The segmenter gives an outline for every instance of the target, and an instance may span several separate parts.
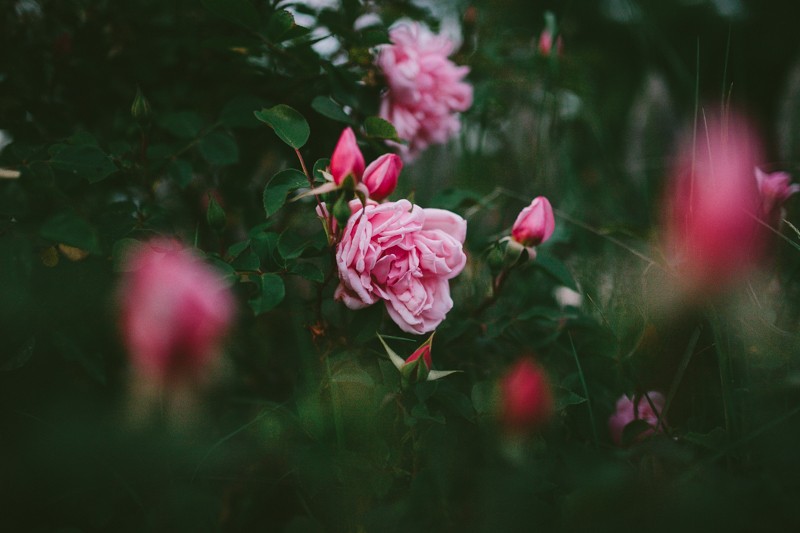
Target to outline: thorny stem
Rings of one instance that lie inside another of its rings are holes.
[[[321,215],[328,214],[325,218],[326,230],[329,240],[329,244],[333,247],[335,243],[335,239],[333,236],[332,212],[328,212],[323,206],[322,202],[319,196],[315,193],[314,195],[319,211]],[[313,178],[309,172],[299,149],[295,148],[295,152],[299,160],[303,172],[308,180],[310,188],[313,190],[315,186]]]

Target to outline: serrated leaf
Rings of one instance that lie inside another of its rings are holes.
[[[196,138],[203,128],[203,120],[197,113],[190,111],[168,113],[160,117],[156,121],[159,126],[177,137],[187,139]]]
[[[344,111],[341,106],[328,97],[324,96],[317,96],[312,100],[311,107],[316,111],[322,115],[333,120],[351,125],[355,125],[355,121],[348,115]]]
[[[295,274],[307,280],[322,283],[325,277],[321,269],[314,264],[309,262],[300,262],[293,265],[290,270],[292,274]]]
[[[280,139],[293,148],[298,149],[305,145],[310,135],[310,129],[308,124],[304,117],[297,111],[288,105],[280,104],[270,108],[261,110],[254,113],[257,119],[267,124],[273,129]]]
[[[263,193],[263,205],[267,217],[271,216],[277,212],[285,203],[287,194],[291,191],[308,184],[306,176],[301,172],[295,169],[286,169],[279,172],[272,177],[266,186]]]
[[[374,138],[392,140],[398,142],[402,142],[398,135],[394,126],[388,121],[376,116],[373,116],[366,119],[364,124],[366,136]]]
[[[283,10],[274,12],[270,19],[267,28],[267,36],[274,42],[280,42],[292,28],[296,24],[293,16],[289,11]]]
[[[250,1],[246,0],[201,0],[203,5],[211,12],[220,17],[240,25],[250,30],[257,31],[260,25],[260,17],[258,11]]]
[[[264,313],[274,308],[281,303],[285,295],[285,288],[284,283],[281,277],[275,274],[270,273],[266,273],[259,276],[257,281],[258,287],[258,291],[257,296],[249,300],[249,304],[256,315]]]
[[[40,235],[44,238],[58,243],[62,243],[94,253],[99,253],[99,244],[98,237],[94,228],[90,223],[72,211],[65,211],[50,217],[43,223],[40,229]]]
[[[70,173],[84,178],[91,183],[98,182],[117,171],[117,167],[108,155],[99,148],[91,145],[62,145],[55,145],[50,162],[51,166],[55,169]]]
[[[238,147],[235,141],[230,135],[220,132],[212,132],[204,137],[198,145],[198,149],[201,154],[209,163],[222,166],[237,163],[239,158],[239,152]]]

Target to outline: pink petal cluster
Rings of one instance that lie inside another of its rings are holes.
[[[405,332],[420,334],[432,331],[440,324],[453,305],[449,288],[449,280],[459,274],[465,266],[466,258],[462,245],[466,236],[466,221],[454,213],[444,210],[418,207],[405,200],[380,204],[369,204],[357,210],[350,216],[337,249],[336,259],[340,281],[335,296],[352,309],[359,309],[383,300],[391,319]]]
[[[613,441],[619,446],[622,442],[622,438],[625,427],[635,420],[643,420],[653,428],[640,433],[639,438],[650,435],[656,432],[661,432],[665,424],[663,419],[659,425],[658,418],[664,407],[665,397],[659,392],[651,391],[645,395],[641,395],[636,402],[624,394],[619,398],[616,404],[616,410],[609,419],[608,426]]]
[[[546,197],[540,196],[534,199],[531,204],[520,212],[512,228],[512,239],[525,247],[532,247],[537,246],[550,238],[554,232],[555,224],[552,206]]]
[[[761,200],[761,205],[760,212],[762,219],[774,227],[778,227],[783,217],[783,204],[787,201],[789,197],[800,191],[800,184],[790,184],[791,180],[791,176],[785,172],[780,172],[766,173],[757,168],[755,170],[757,184]]]
[[[396,187],[403,167],[402,161],[398,155],[391,153],[382,155],[365,167],[365,160],[361,152],[352,129],[348,127],[342,133],[332,155],[329,169],[336,185],[341,185],[347,176],[352,176],[356,184],[363,183],[372,200],[381,201],[390,195]]]
[[[122,335],[135,368],[142,375],[158,382],[195,376],[207,367],[217,353],[221,338],[228,328],[234,312],[233,299],[221,277],[176,240],[157,239],[142,244],[129,255],[125,267],[127,272],[120,293]]]
[[[680,151],[669,194],[665,217],[667,253],[676,269],[681,283],[690,293],[703,294],[717,291],[742,277],[758,260],[763,250],[763,236],[758,219],[760,208],[760,198],[752,172],[756,162],[760,159],[759,140],[744,120],[732,114],[723,121],[710,119],[704,131],[698,132],[696,150],[688,139]]]
[[[377,64],[387,80],[388,89],[382,97],[380,116],[394,124],[400,138],[409,141],[408,146],[401,148],[408,158],[413,158],[431,144],[443,144],[460,130],[459,112],[465,111],[472,105],[473,93],[472,86],[462,80],[470,72],[468,67],[456,65],[448,59],[454,45],[447,37],[434,34],[418,23],[397,26],[390,31],[391,44],[382,49],[377,59]]]
[[[517,362],[503,378],[501,382],[501,422],[504,429],[511,433],[522,433],[538,428],[549,419],[553,412],[553,400],[546,374],[534,361],[531,357],[524,357]]]

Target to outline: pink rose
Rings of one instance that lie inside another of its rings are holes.
[[[552,49],[553,42],[551,33],[548,29],[544,29],[540,35],[538,43],[538,49],[540,54],[545,57],[550,56]],[[559,57],[563,54],[563,38],[559,35],[556,39],[556,52]]]
[[[368,165],[364,172],[362,181],[369,191],[369,197],[374,200],[381,201],[391,194],[397,186],[398,178],[403,166],[402,160],[395,154],[389,154],[383,155]]]
[[[716,292],[740,279],[756,264],[763,250],[763,234],[758,219],[760,198],[752,172],[756,162],[760,159],[759,140],[744,120],[731,113],[723,123],[717,119],[709,119],[708,124],[697,136],[704,141],[694,149],[690,137],[684,141],[673,176],[665,216],[667,254],[678,273],[679,280],[688,294],[698,295]]]
[[[433,34],[425,27],[416,23],[409,25],[400,25],[389,31],[392,44],[382,48],[377,59],[377,64],[387,80],[388,89],[382,97],[380,116],[389,121],[396,127],[399,137],[409,141],[409,146],[400,148],[408,158],[412,158],[431,144],[443,144],[460,130],[460,121],[457,113],[465,111],[471,106],[473,97],[472,86],[462,81],[469,71],[468,67],[455,65],[447,56],[452,52],[453,44],[447,37]]]
[[[353,130],[348,127],[342,132],[332,155],[330,165],[330,171],[336,185],[340,185],[348,175],[352,175],[356,182],[360,180],[365,168],[365,160],[358,146]]]
[[[432,331],[439,325],[453,305],[449,289],[449,280],[460,273],[467,261],[462,247],[466,234],[466,221],[454,213],[438,209],[424,209],[405,200],[361,207],[351,215],[338,246],[336,257],[340,280],[335,296],[352,309],[359,309],[383,300],[391,319],[403,330],[410,333],[421,334]]]
[[[791,176],[785,172],[766,173],[757,168],[755,170],[757,184],[761,199],[761,205],[760,214],[763,219],[772,226],[776,228],[780,225],[781,220],[783,217],[783,205],[788,199],[792,195],[800,191],[800,184],[790,184]]]
[[[639,435],[640,438],[663,430],[665,421],[658,422],[659,413],[664,409],[665,397],[659,392],[652,391],[640,396],[636,402],[625,395],[621,396],[616,404],[616,412],[609,417],[608,426],[612,439],[617,445],[621,445],[624,428],[634,420],[643,420],[652,427]]]
[[[192,377],[202,372],[217,354],[221,338],[228,328],[234,311],[234,303],[226,285],[218,274],[175,240],[156,239],[141,245],[130,253],[125,268],[127,272],[120,293],[122,335],[131,357],[131,362],[140,374],[161,383],[177,378]]]
[[[547,198],[540,196],[534,199],[531,204],[520,212],[512,228],[512,239],[518,243],[526,247],[532,247],[537,246],[549,239],[554,231],[555,224],[552,207]]]
[[[517,362],[502,379],[500,388],[501,396],[501,421],[504,429],[510,433],[523,433],[538,428],[551,417],[553,410],[553,400],[546,374],[534,361],[531,357],[524,357]]]

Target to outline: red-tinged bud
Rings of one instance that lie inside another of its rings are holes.
[[[330,171],[336,185],[340,185],[348,175],[352,175],[356,182],[360,180],[365,168],[365,160],[358,146],[353,130],[348,127],[342,133],[338,141],[331,158]]]
[[[548,199],[543,196],[539,196],[534,199],[531,204],[520,212],[512,228],[512,239],[518,243],[526,247],[532,247],[537,246],[549,239],[554,231],[555,223],[552,207]]]
[[[428,370],[430,370],[432,366],[431,346],[430,343],[425,343],[412,353],[406,360],[406,364],[412,363],[422,358],[423,361]]]
[[[397,154],[390,153],[383,155],[368,165],[363,175],[362,181],[369,191],[370,198],[377,201],[381,201],[390,195],[396,187],[398,182],[398,178],[403,166],[401,158]]]
[[[545,57],[549,57],[552,52],[553,42],[552,34],[548,29],[544,29],[541,34],[538,43],[538,49],[540,54]],[[563,53],[563,39],[559,34],[555,41],[556,54],[560,57]]]
[[[550,387],[545,372],[529,356],[519,360],[502,379],[500,389],[501,400],[500,407],[501,424],[508,433],[515,434],[527,433],[540,427],[549,420],[553,412],[553,401]]]

